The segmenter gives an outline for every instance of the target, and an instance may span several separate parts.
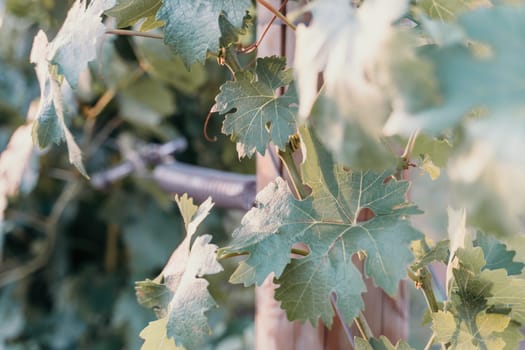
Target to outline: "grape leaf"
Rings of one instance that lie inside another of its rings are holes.
[[[166,329],[168,321],[168,317],[165,317],[148,323],[148,326],[141,331],[139,335],[141,338],[145,340],[143,346],[142,344],[141,350],[183,350],[184,348],[176,346],[174,340],[167,337],[166,333]]]
[[[376,59],[375,55],[382,48],[383,42],[391,35],[391,23],[398,18],[406,11],[407,1],[373,1],[365,2],[359,9],[355,9],[346,0],[332,0],[330,1],[314,1],[303,7],[300,12],[311,12],[313,18],[309,25],[299,24],[296,31],[296,46],[294,60],[300,102],[299,113],[301,120],[307,118],[316,99],[318,88],[318,73],[325,71],[324,79],[329,95],[340,93],[339,98],[349,97],[349,92],[357,93],[359,88],[370,95],[373,88],[367,81],[366,73],[369,68],[368,63]]]
[[[176,197],[186,228],[186,237],[172,255],[161,273],[165,280],[168,287],[173,293],[166,318],[167,325],[163,328],[169,338],[174,338],[175,345],[179,345],[187,349],[200,349],[205,337],[209,332],[205,312],[216,305],[214,300],[207,290],[208,283],[202,276],[221,272],[222,268],[216,259],[216,246],[209,243],[212,237],[208,235],[202,235],[193,239],[198,226],[208,214],[213,205],[210,198],[197,207],[185,193],[182,197]],[[145,336],[145,343],[155,343],[156,340],[149,337],[153,333],[147,332]],[[151,327],[156,329],[158,323]]]
[[[480,275],[492,283],[491,294],[487,299],[490,304],[497,306],[503,306],[511,309],[510,314],[513,320],[520,322],[521,324],[525,323],[525,280],[520,278],[512,277],[508,277],[507,272],[503,269],[496,270],[484,270]]]
[[[449,140],[442,138],[442,139],[433,137],[423,134],[419,134],[414,144],[413,150],[413,154],[420,155],[428,155],[432,160],[434,164],[441,168],[447,167],[447,162],[449,157],[452,152],[452,146]]]
[[[104,11],[114,5],[114,0],[93,0],[86,6],[87,2],[83,0],[77,0],[71,7],[63,24],[56,36],[50,44],[47,58],[51,64],[58,66],[58,74],[63,75],[73,89],[77,88],[78,82],[78,78],[81,72],[87,69],[88,62],[94,60],[97,56],[97,51],[104,37],[107,28],[101,22],[101,16]]]
[[[120,0],[117,5],[106,11],[105,14],[117,18],[117,26],[120,28],[131,26],[144,18],[140,28],[141,31],[148,31],[163,25],[164,23],[156,19],[156,15],[161,5],[162,0],[144,0],[140,1],[130,0]]]
[[[185,0],[164,0],[157,14],[157,20],[161,20],[165,22],[164,33],[164,42],[173,49],[176,54],[180,56],[188,67],[197,62],[204,62],[208,51],[215,52],[219,51],[219,40],[221,35],[219,25],[219,15],[222,13],[231,24],[236,27],[241,27],[243,23],[243,19],[247,11],[252,5],[251,0],[199,0],[195,1]]]
[[[154,127],[159,125],[165,117],[175,112],[176,108],[171,92],[161,81],[145,76],[124,88],[119,90],[118,96],[121,107],[121,115],[125,120],[142,127]]]
[[[365,339],[357,337],[355,339],[356,350],[414,350],[406,341],[400,340],[395,346],[391,343],[389,339],[381,335],[379,339],[371,339],[367,342]]]
[[[522,227],[521,219],[525,213],[525,182],[521,181],[525,173],[525,153],[521,151],[525,146],[525,116],[521,112],[509,113],[493,115],[489,117],[470,121],[465,126],[465,138],[464,145],[457,156],[451,159],[449,163],[449,176],[453,183],[453,190],[470,213],[469,222],[487,232],[493,232],[499,234],[514,234],[521,231]]]
[[[206,71],[202,65],[196,64],[192,65],[188,71],[181,58],[173,54],[169,47],[165,45],[160,41],[142,37],[134,37],[135,51],[140,61],[141,66],[150,74],[158,80],[162,81],[176,88],[177,90],[189,95],[193,95],[197,93],[199,89],[206,81]]]
[[[291,69],[285,69],[286,62],[284,57],[272,57],[258,58],[255,73],[248,71],[242,71],[235,74],[235,81],[228,81],[220,87],[221,93],[215,98],[218,112],[226,115],[223,126],[223,132],[237,141],[237,148],[240,159],[246,156],[250,157],[256,152],[264,154],[268,144],[271,140],[279,149],[284,149],[291,135],[295,134],[296,96],[292,85],[283,96],[279,96],[276,90],[287,85],[292,81],[293,75]]]
[[[137,300],[140,304],[148,308],[152,309],[159,315],[165,316],[168,308],[169,303],[173,296],[173,294],[169,288],[164,284],[159,283],[158,282],[147,279],[145,281],[141,281],[135,282],[135,288],[136,292]]]
[[[312,1],[301,10],[313,13],[309,25],[299,24],[296,31],[297,39],[294,64],[299,100],[299,121],[303,122],[310,116],[320,139],[336,156],[336,160],[354,168],[367,169],[382,169],[395,166],[395,155],[383,142],[383,125],[393,109],[416,111],[439,101],[439,90],[432,73],[433,66],[416,54],[416,40],[408,33],[394,28],[392,24],[407,10],[407,1],[378,0],[364,2],[357,10],[346,0]],[[323,73],[324,86],[318,94],[318,73]]]
[[[59,144],[65,139],[68,149],[70,163],[74,165],[83,176],[89,179],[82,162],[82,154],[71,133],[65,124],[64,115],[64,106],[59,77],[57,77],[47,59],[47,54],[50,47],[47,37],[43,31],[39,31],[34,40],[30,56],[30,62],[35,64],[35,68],[40,87],[41,93],[38,113],[33,123],[32,135],[33,133],[33,142],[43,149],[53,143]]]
[[[438,242],[435,246],[429,249],[425,242],[424,247],[420,240],[412,243],[412,248],[415,258],[415,262],[412,266],[412,270],[417,270],[426,266],[435,261],[442,262],[446,264],[448,260],[449,254],[449,246],[450,242],[447,240],[443,240]]]
[[[447,291],[448,299],[445,304],[445,311],[440,311],[432,314],[433,325],[432,325],[437,341],[444,343],[450,343],[453,349],[513,349],[523,336],[519,330],[519,323],[523,323],[525,300],[525,280],[508,277],[505,269],[490,270],[486,266],[500,267],[495,264],[487,265],[484,256],[484,251],[491,252],[490,250],[474,247],[466,236],[465,219],[464,211],[457,211],[449,210],[449,230],[451,234],[455,233],[460,238],[455,238],[451,245],[451,259],[447,267],[453,271]],[[499,251],[505,253],[504,247],[497,246]],[[489,248],[495,243],[482,243]]]
[[[422,9],[426,15],[432,18],[436,18],[442,21],[447,21],[455,19],[457,16],[466,11],[472,10],[481,6],[489,6],[491,5],[490,1],[486,0],[422,0],[417,3],[418,7]]]
[[[485,107],[489,114],[504,114],[523,107],[522,97],[525,91],[520,82],[525,76],[525,70],[521,64],[523,51],[525,47],[521,41],[507,39],[521,37],[525,32],[525,7],[505,7],[504,6],[480,9],[460,16],[455,24],[464,34],[463,38],[442,46],[431,46],[422,51],[422,56],[435,66],[435,75],[439,82],[443,102],[417,113],[393,113],[385,126],[385,132],[389,134],[402,133],[407,134],[419,128],[436,133],[458,124],[469,111],[476,107]],[[443,25],[444,31],[451,25]],[[466,44],[467,39],[470,44]]]
[[[302,168],[305,183],[313,189],[311,195],[302,200],[296,200],[282,179],[278,179],[266,187],[257,197],[257,206],[248,212],[235,232],[231,246],[220,249],[219,255],[243,252],[249,252],[248,258],[241,263],[230,279],[233,283],[261,284],[271,271],[275,274],[279,286],[275,295],[291,319],[309,320],[315,325],[319,316],[327,326],[331,325],[334,310],[330,304],[330,295],[335,292],[337,296],[337,305],[347,321],[351,320],[363,306],[360,294],[365,290],[361,275],[351,261],[352,254],[362,251],[366,256],[365,273],[390,294],[395,294],[399,280],[404,277],[412,256],[407,246],[409,242],[421,238],[421,234],[411,227],[404,216],[419,213],[418,209],[404,198],[409,184],[403,181],[387,180],[390,174],[387,170],[383,173],[348,170],[334,163],[330,155],[307,129],[302,129],[301,134],[307,156]],[[290,251],[294,243],[305,243],[308,247],[308,256],[291,260]],[[357,219],[364,208],[373,212],[375,217],[363,223]]]
[[[441,170],[440,168],[446,168],[448,160],[452,152],[452,146],[449,140],[445,138],[436,138],[420,133],[417,136],[412,153],[419,156],[419,167],[424,171],[428,173],[432,180],[436,179],[440,176]]]
[[[323,143],[334,155],[337,161],[356,169],[370,169],[379,170],[395,166],[398,157],[386,147],[379,135],[374,135],[369,133],[357,122],[348,118],[339,108],[335,102],[327,97],[322,90],[311,110],[311,117],[317,136],[321,139]],[[377,101],[371,101],[368,99],[362,99],[368,102],[372,106],[377,106]]]
[[[504,338],[500,335],[508,328],[510,321],[510,317],[501,314],[479,313],[475,317],[470,323],[463,322],[459,323],[452,313],[440,311],[432,315],[433,324],[432,328],[436,336],[436,340],[442,343],[451,343],[451,349],[475,350],[480,349],[493,350],[504,349],[506,344]]]
[[[247,13],[243,18],[243,22],[241,27],[234,26],[233,24],[229,22],[227,18],[222,14],[219,17],[219,26],[221,34],[220,41],[220,48],[227,48],[232,46],[241,44],[241,40],[245,35],[250,33],[250,29],[253,28],[254,23],[254,19],[251,15]]]
[[[513,261],[516,252],[507,250],[507,246],[496,239],[493,235],[489,235],[482,232],[478,231],[474,245],[482,248],[486,262],[486,264],[483,269],[495,270],[504,268],[509,275],[520,275],[525,264]]]

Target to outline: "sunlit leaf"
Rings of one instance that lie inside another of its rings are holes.
[[[164,42],[172,48],[176,54],[181,56],[184,62],[188,67],[197,62],[204,62],[207,52],[218,52],[219,48],[219,39],[221,35],[219,25],[219,15],[224,14],[227,20],[233,25],[237,27],[241,27],[247,10],[252,6],[251,0],[200,0],[196,1],[184,0],[164,0],[157,14],[157,20],[161,20],[165,22],[164,33]]]
[[[346,320],[351,321],[363,306],[360,295],[365,289],[358,270],[351,261],[352,254],[362,251],[366,257],[364,268],[365,273],[373,278],[376,284],[392,295],[396,293],[398,282],[405,274],[406,268],[413,258],[407,246],[410,241],[420,238],[421,234],[411,227],[405,216],[419,213],[418,209],[404,198],[409,183],[401,181],[388,180],[390,173],[386,171],[382,173],[349,170],[334,163],[330,156],[308,130],[301,130],[301,136],[306,148],[307,158],[302,168],[304,179],[312,190],[311,195],[300,201],[295,199],[283,180],[279,179],[267,186],[257,197],[257,206],[248,212],[236,232],[231,246],[220,250],[220,254],[243,252],[251,253],[230,278],[234,282],[249,285],[254,283],[261,284],[271,271],[276,275],[279,286],[275,295],[291,319],[309,320],[315,325],[319,316],[328,326],[332,323],[333,309],[330,303],[330,294],[336,292],[337,304]],[[308,248],[308,256],[291,260],[290,251],[294,243],[304,243]],[[360,213],[366,207],[375,214],[370,220],[360,221]]]
[[[30,61],[36,65],[36,71],[41,93],[39,109],[37,116],[33,123],[33,142],[43,149],[53,143],[57,144],[65,140],[68,148],[69,156],[69,160],[78,170],[83,175],[88,178],[82,162],[82,154],[71,133],[65,124],[63,99],[59,79],[53,72],[50,64],[47,59],[47,55],[50,48],[47,37],[43,31],[39,31],[34,40]]]
[[[144,0],[140,1],[130,0],[119,0],[118,4],[105,12],[108,15],[116,18],[118,27],[122,28],[134,25],[139,21],[144,20],[141,25],[140,30],[143,31],[147,31],[163,25],[163,22],[156,20],[156,15],[162,3],[162,0]]]
[[[94,60],[97,56],[97,52],[105,36],[106,28],[101,22],[101,15],[107,9],[113,6],[114,0],[93,0],[87,6],[87,1],[83,0],[77,0],[73,5],[69,11],[65,21],[56,36],[50,44],[46,59],[53,65],[58,66],[58,74],[63,75],[71,87],[75,89],[78,83],[78,78],[81,72],[87,69],[88,62]]]
[[[185,194],[181,197],[175,197],[186,227],[186,238],[173,253],[161,274],[173,295],[169,303],[168,312],[165,321],[159,320],[152,328],[163,328],[163,337],[166,333],[168,338],[173,338],[176,344],[188,349],[200,349],[206,337],[210,332],[205,312],[217,305],[207,289],[209,283],[204,279],[205,275],[214,274],[222,271],[222,266],[216,261],[216,254],[217,246],[210,243],[212,237],[208,235],[202,235],[194,238],[198,225],[205,219],[213,205],[211,197],[199,206],[193,205],[193,200]],[[153,333],[147,333],[144,338],[148,344],[156,341]]]
[[[238,72],[235,76],[235,81],[227,82],[221,86],[221,91],[216,99],[218,113],[226,114],[223,126],[223,133],[230,135],[237,141],[237,148],[240,159],[246,156],[250,157],[257,152],[264,155],[268,142],[272,142],[283,151],[290,136],[295,133],[295,120],[297,99],[292,85],[283,96],[279,96],[278,89],[289,84],[292,79],[292,71],[285,68],[286,63],[284,58],[272,57],[258,58],[255,72],[247,71]]]
[[[493,236],[482,232],[478,232],[473,246],[478,246],[482,248],[486,262],[484,269],[494,270],[499,269],[506,269],[509,275],[517,275],[521,274],[524,264],[521,262],[517,262],[513,261],[516,252],[507,250],[507,246],[499,241]]]

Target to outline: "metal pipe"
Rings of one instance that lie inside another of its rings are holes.
[[[204,202],[210,195],[218,207],[232,209],[248,210],[252,207],[255,200],[256,192],[256,181],[254,175],[246,175],[221,171],[176,162],[168,164],[163,164],[156,166],[153,172],[153,177],[160,187],[171,193],[180,195],[185,193],[194,198],[196,202]]]

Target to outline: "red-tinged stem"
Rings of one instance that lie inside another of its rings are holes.
[[[296,30],[296,26],[287,19],[281,12],[274,8],[274,7],[264,0],[257,0],[257,2],[267,9],[277,17],[285,24],[293,30]]]

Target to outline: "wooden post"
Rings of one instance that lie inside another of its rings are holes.
[[[270,276],[260,287],[256,287],[255,346],[257,350],[331,350],[352,349],[338,319],[334,319],[332,329],[328,330],[321,324],[314,327],[309,323],[290,322],[274,297],[274,291],[273,276]],[[368,291],[363,296],[365,304],[365,316],[375,336],[384,335],[395,343],[398,339],[407,338],[407,292],[405,282],[400,285],[398,295],[395,300],[389,297],[381,290],[375,287],[370,279],[365,279]],[[285,56],[290,66],[293,60],[294,46],[294,33],[277,19],[271,27],[258,50],[258,55],[262,57],[274,55]],[[269,150],[264,157],[258,156],[257,161],[257,183],[258,191],[277,176],[286,176],[278,157]],[[272,18],[272,14],[259,4],[257,8],[258,33],[261,33]],[[280,8],[282,0],[266,0],[275,8]],[[284,12],[298,6],[296,3],[290,2]],[[359,335],[354,326],[353,335]]]

